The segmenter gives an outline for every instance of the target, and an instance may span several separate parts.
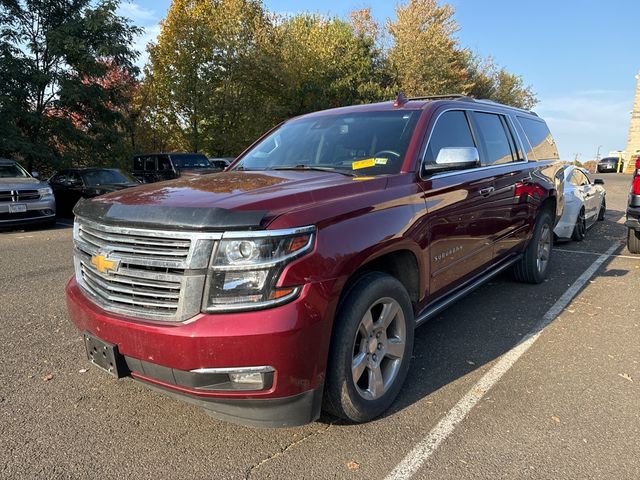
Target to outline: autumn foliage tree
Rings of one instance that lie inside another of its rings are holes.
[[[0,155],[16,158],[24,161],[30,169],[37,166],[48,168],[58,164],[111,163],[127,156],[124,140],[123,111],[130,102],[129,82],[135,75],[134,61],[136,56],[131,47],[137,28],[115,13],[119,3],[114,0],[1,0],[0,6]],[[114,81],[114,76],[126,75],[126,82]]]

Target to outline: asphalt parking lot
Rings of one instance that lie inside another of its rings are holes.
[[[0,478],[165,478],[240,479],[331,478],[362,479],[385,478],[490,479],[503,478],[640,478],[640,256],[630,255],[624,246],[625,232],[622,221],[630,177],[609,174],[598,176],[606,180],[608,210],[605,222],[599,222],[581,243],[556,244],[549,279],[539,286],[517,284],[505,273],[461,301],[417,331],[413,363],[404,389],[392,409],[379,419],[364,425],[350,425],[328,416],[304,427],[276,430],[247,428],[215,420],[199,409],[151,391],[130,379],[116,380],[87,364],[81,335],[67,319],[63,289],[72,272],[71,228],[63,223],[53,230],[0,233]]]

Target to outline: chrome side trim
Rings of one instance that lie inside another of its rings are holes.
[[[256,366],[254,367],[241,367],[219,368],[202,368],[190,370],[191,373],[202,374],[231,374],[262,373],[268,373],[275,372],[275,369],[271,366]]]
[[[256,238],[269,238],[274,237],[295,235],[300,234],[315,232],[316,227],[312,225],[310,226],[306,226],[287,229],[275,230],[238,231],[228,231],[223,233],[221,239],[233,239]]]

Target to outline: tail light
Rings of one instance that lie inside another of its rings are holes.
[[[632,193],[635,195],[640,195],[640,175],[636,175],[633,180],[632,187]]]

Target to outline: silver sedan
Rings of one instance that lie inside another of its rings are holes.
[[[606,193],[603,180],[599,179],[592,180],[589,172],[576,166],[571,165],[565,167],[564,197],[565,203],[563,215],[553,231],[559,239],[580,241],[584,239],[587,231],[597,220],[604,220],[606,209]]]

